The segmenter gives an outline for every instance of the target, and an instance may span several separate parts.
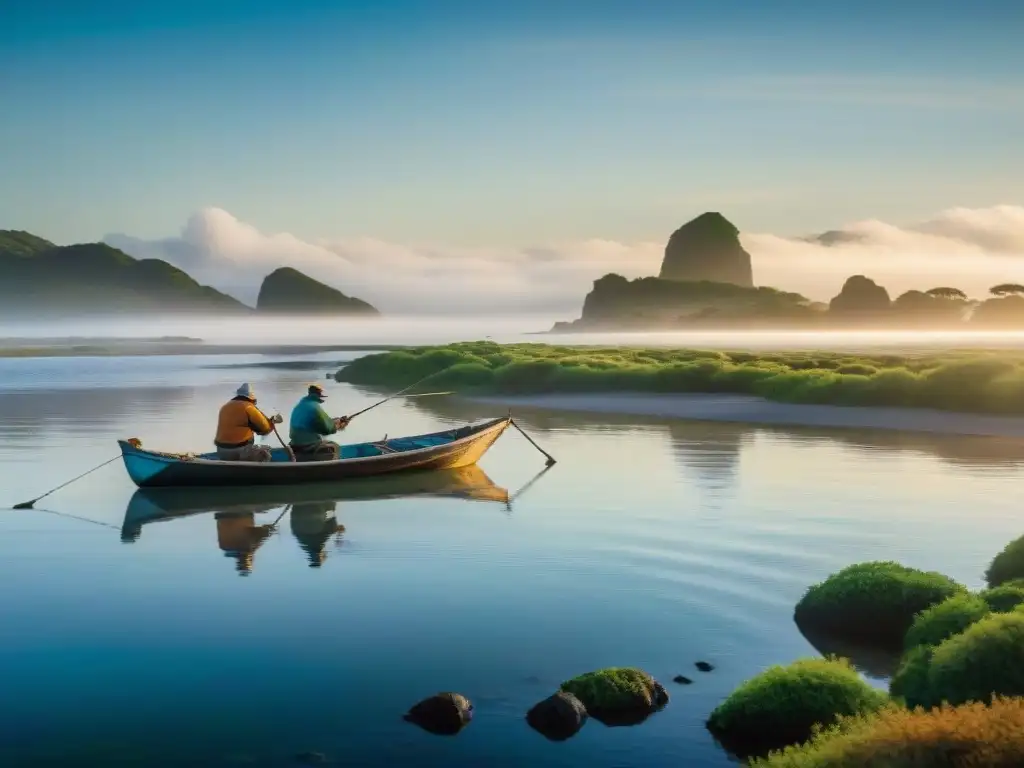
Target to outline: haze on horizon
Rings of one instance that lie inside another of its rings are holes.
[[[938,13],[921,3],[796,6],[582,0],[497,6],[456,0],[356,2],[105,2],[25,4],[7,10],[0,31],[0,83],[14,108],[0,125],[0,228],[25,229],[62,244],[103,239],[135,256],[164,258],[200,280],[252,304],[260,279],[277,266],[291,265],[387,312],[407,314],[518,314],[572,319],[593,279],[612,271],[631,277],[655,273],[672,230],[705,210],[718,210],[736,223],[753,258],[755,281],[827,301],[850,274],[864,273],[897,293],[950,284],[980,298],[994,282],[1024,282],[1024,202],[1020,190],[1024,127],[1024,8],[1008,2],[958,3]],[[828,248],[799,239],[828,229],[856,233],[859,241]]]

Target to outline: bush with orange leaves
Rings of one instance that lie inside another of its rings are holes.
[[[852,765],[861,768],[1019,768],[1024,762],[1024,699],[996,697],[989,706],[977,702],[954,707],[947,705],[927,711],[922,709],[910,710],[891,705],[875,714],[841,719],[834,727],[820,732],[807,743],[789,748],[750,763],[758,768],[845,768]]]

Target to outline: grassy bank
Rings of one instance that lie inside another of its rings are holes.
[[[955,411],[1010,414],[1024,414],[1024,353],[1009,351],[954,351],[938,354],[882,354],[731,352],[685,349],[611,347],[607,348],[523,344],[501,345],[491,342],[466,342],[446,346],[416,347],[361,357],[338,371],[337,381],[399,389],[431,373],[430,385],[472,394],[531,394],[565,392],[729,393],[755,395],[779,402],[915,407]]]

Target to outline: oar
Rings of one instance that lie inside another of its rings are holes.
[[[36,502],[58,490],[65,487],[78,480],[81,479],[95,471],[122,457],[120,455],[112,458],[72,479],[29,501],[20,503],[12,507],[12,509],[20,510],[25,509],[31,509]]]
[[[515,421],[510,419],[510,422],[530,443],[534,447],[547,458],[546,467],[550,467],[556,463],[556,460],[548,453],[541,448]]]
[[[294,453],[290,446],[286,444],[278,432],[275,423],[261,411],[258,410],[270,424],[275,435],[287,453],[291,462],[295,462],[296,460]]]

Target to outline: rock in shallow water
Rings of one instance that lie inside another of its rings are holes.
[[[689,678],[682,675],[678,675],[673,678],[673,682],[683,685],[687,685],[692,684],[693,681]]]
[[[527,714],[526,718],[529,725],[551,741],[564,741],[577,733],[587,720],[588,714],[582,702],[573,694],[563,691],[559,692],[535,705]]]
[[[465,697],[458,693],[444,692],[425,699],[412,707],[403,719],[414,724],[431,733],[439,735],[454,735],[461,731],[472,719],[474,705]]]
[[[715,668],[713,665],[705,661],[696,661],[695,666],[699,671],[704,672],[712,672]]]
[[[607,668],[579,676],[562,684],[561,690],[573,694],[582,702],[590,716],[609,726],[638,724],[667,704],[669,696],[664,687],[644,671],[634,668]]]

